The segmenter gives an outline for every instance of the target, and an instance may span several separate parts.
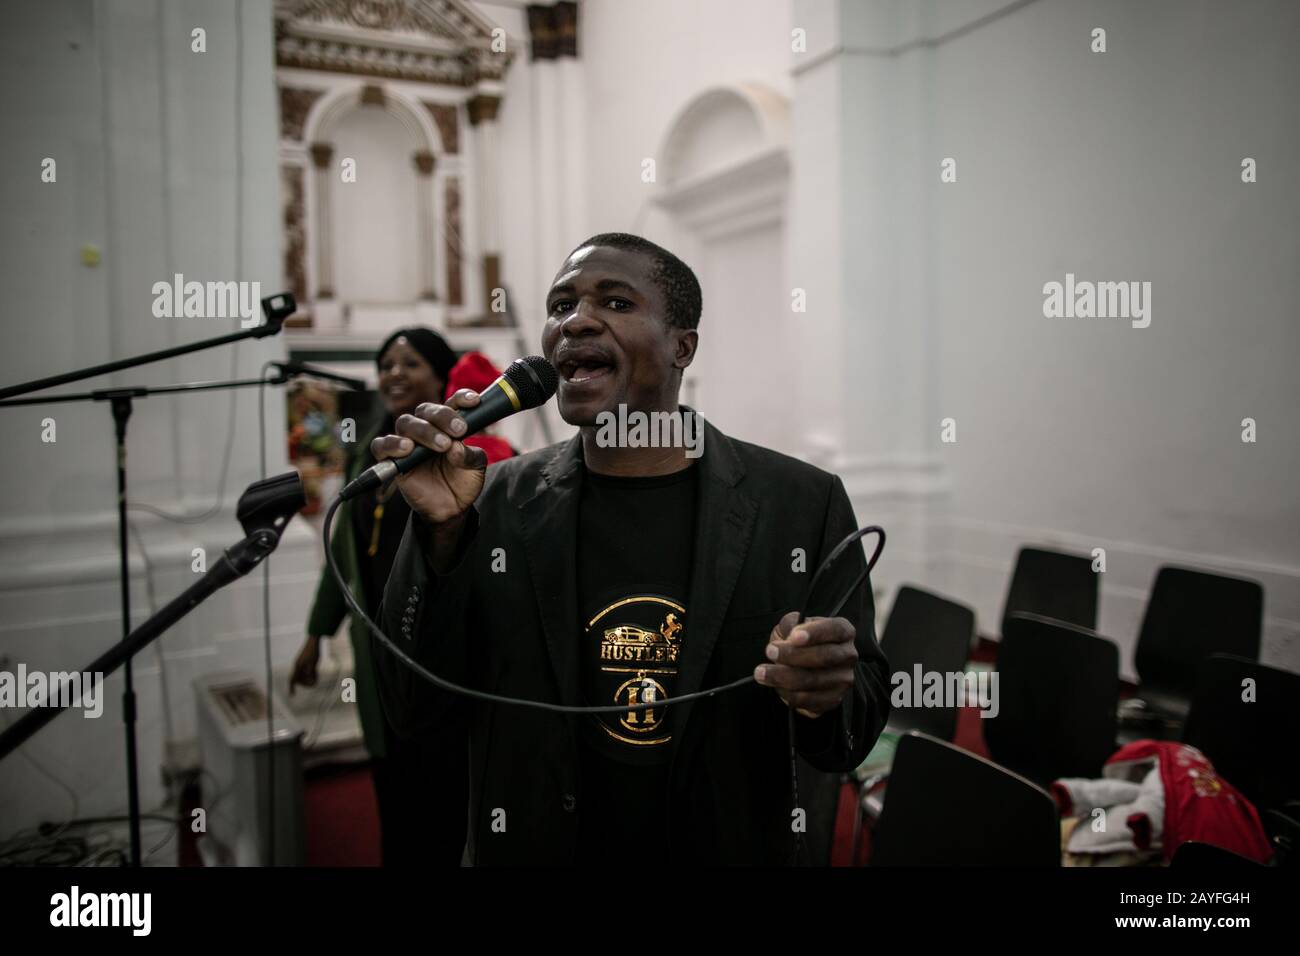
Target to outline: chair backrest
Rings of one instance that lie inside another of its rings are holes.
[[[1296,758],[1297,742],[1300,738],[1300,674],[1273,668],[1237,656],[1214,654],[1203,662],[1183,734],[1183,741],[1199,749],[1215,767],[1216,772],[1249,799],[1261,813],[1300,798],[1300,759]]]
[[[921,672],[947,673],[964,671],[975,632],[975,612],[970,608],[910,585],[903,585],[897,594],[881,637],[881,647],[888,661],[891,674],[905,673],[914,682],[918,666]],[[890,725],[895,728],[919,730],[945,740],[951,740],[955,733],[957,714],[956,707],[895,707],[890,712]]]
[[[1177,868],[1207,868],[1216,870],[1258,868],[1264,865],[1246,857],[1212,844],[1197,841],[1187,840],[1178,846],[1169,862],[1171,866]]]
[[[1003,630],[1011,614],[1020,612],[1031,613],[1092,629],[1096,627],[1098,600],[1098,580],[1089,557],[1036,548],[1024,547],[1019,552],[1003,611]]]
[[[871,865],[876,866],[934,865],[939,866],[1059,866],[1061,838],[1056,804],[1045,790],[987,760],[929,736],[910,732],[900,737],[881,813],[873,832]]]
[[[1035,615],[1017,613],[1008,618],[996,661],[998,713],[982,721],[985,737],[992,759],[1044,786],[1061,777],[1100,777],[1103,763],[1115,751],[1119,687],[1119,652],[1116,644],[1090,630]]]
[[[1213,653],[1229,654],[1257,661],[1262,627],[1263,590],[1258,582],[1165,565],[1159,569],[1147,604],[1135,654],[1135,665],[1142,683],[1188,696],[1193,693],[1201,662]]]

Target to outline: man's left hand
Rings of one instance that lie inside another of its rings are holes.
[[[854,683],[858,656],[855,644],[856,632],[851,622],[844,618],[810,618],[797,626],[798,612],[790,612],[779,621],[771,633],[765,653],[769,662],[756,667],[754,675],[758,684],[774,688],[784,702],[805,717],[816,718],[836,708]]]

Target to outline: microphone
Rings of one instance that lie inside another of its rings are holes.
[[[551,363],[538,355],[514,360],[495,381],[480,393],[480,403],[475,407],[459,411],[467,426],[461,440],[517,412],[541,406],[555,394],[558,386],[558,375]],[[368,469],[345,487],[340,494],[341,500],[348,500],[366,491],[387,483],[398,474],[403,474],[439,454],[426,447],[418,445],[414,452],[404,458],[380,462]]]
[[[286,378],[294,376],[309,376],[331,381],[344,385],[353,390],[362,391],[366,389],[366,383],[362,380],[345,376],[312,366],[299,363],[285,362],[272,362],[272,367],[276,368],[279,374]]]

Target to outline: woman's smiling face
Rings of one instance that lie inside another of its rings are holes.
[[[412,413],[417,406],[426,402],[442,402],[445,385],[429,363],[412,346],[405,336],[396,339],[382,354],[378,363],[379,377],[379,390],[388,413],[393,416]]]

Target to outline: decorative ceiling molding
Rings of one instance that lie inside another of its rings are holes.
[[[478,94],[467,100],[466,105],[470,124],[476,126],[485,121],[490,122],[496,120],[502,97],[485,94]]]
[[[495,25],[480,15],[466,0],[277,0],[275,7],[275,41],[277,66],[460,86],[473,86],[483,80],[501,80],[513,57],[516,49],[508,43],[502,52],[493,51]]]

